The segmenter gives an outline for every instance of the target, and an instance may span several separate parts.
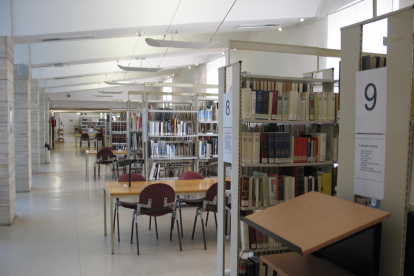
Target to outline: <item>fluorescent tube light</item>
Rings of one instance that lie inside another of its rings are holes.
[[[60,80],[64,79],[77,78],[84,77],[80,75],[77,76],[60,77],[54,79],[56,80]]]
[[[154,47],[160,47],[181,48],[190,48],[205,49],[210,47],[217,43],[219,41],[215,42],[208,43],[196,42],[179,41],[161,40],[157,40],[149,38],[144,39],[148,45]]]
[[[276,28],[280,26],[280,24],[276,24],[272,23],[270,24],[241,24],[235,29],[246,29],[263,28]]]
[[[98,97],[113,97],[113,95],[106,95],[92,94],[93,96]]]
[[[105,81],[106,84],[111,85],[132,85],[130,86],[138,85],[142,85],[143,83],[127,82],[121,81],[117,82],[115,81],[113,82]]]
[[[49,42],[55,41],[72,40],[87,39],[91,39],[95,38],[95,35],[84,35],[82,36],[74,36],[58,37],[40,38],[38,39],[42,42]]]
[[[148,72],[157,72],[161,70],[162,70],[162,68],[156,67],[128,67],[120,65],[118,65],[119,68],[125,71],[131,71]]]
[[[124,92],[120,91],[109,91],[97,90],[97,92],[104,94],[120,94]]]

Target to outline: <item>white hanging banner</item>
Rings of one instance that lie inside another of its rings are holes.
[[[233,109],[232,102],[232,98],[233,94],[231,93],[227,93],[223,95],[223,107],[219,107],[224,109],[223,110],[223,136],[224,136],[222,140],[224,144],[223,161],[228,163],[232,163],[232,145],[233,141],[232,140],[233,136],[232,119],[232,113]]]
[[[379,200],[384,200],[384,186],[386,127],[386,109],[387,87],[387,68],[381,68],[362,71],[356,73],[356,106],[355,151],[354,184],[354,194]]]

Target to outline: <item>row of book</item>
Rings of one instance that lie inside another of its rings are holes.
[[[267,207],[272,206],[280,202],[285,201],[309,192],[314,191],[320,192],[329,195],[334,195],[336,186],[337,168],[335,168],[330,172],[318,171],[317,166],[311,166],[307,167],[289,167],[279,168],[278,174],[254,171],[252,176],[241,176],[241,188],[240,207]]]
[[[159,135],[180,136],[193,134],[194,126],[193,128],[193,124],[194,123],[181,121],[175,118],[173,118],[173,119],[165,121],[149,121],[148,125],[148,129],[149,135],[155,135],[153,136]]]
[[[262,132],[242,132],[242,163],[252,163],[256,164],[261,163],[277,164],[286,163],[298,163],[323,162],[327,160],[326,155],[327,133],[312,133],[309,135],[304,135],[301,137],[294,137],[292,134],[284,132]]]
[[[127,131],[127,125],[126,123],[122,123],[112,122],[112,131],[117,131],[119,132],[123,131]]]
[[[200,122],[209,121],[217,121],[218,119],[218,108],[217,103],[215,103],[212,105],[206,106],[203,104],[198,111],[198,119]]]
[[[281,121],[293,121],[297,120],[308,121],[335,121],[337,117],[339,100],[339,94],[332,92],[300,92],[294,91],[284,92],[276,91],[253,90],[249,88],[243,88],[242,93],[242,119],[268,120]]]
[[[143,118],[141,113],[131,113],[130,122],[130,130],[133,131],[142,131],[142,120]]]
[[[207,134],[217,134],[218,132],[218,124],[216,123],[199,123],[198,126],[198,133]]]
[[[194,144],[189,142],[179,142],[157,141],[150,140],[149,147],[150,158],[174,158],[187,156],[194,156]]]
[[[202,158],[218,157],[218,139],[216,138],[212,138],[210,139],[202,140],[198,140],[199,152],[199,157]]]
[[[131,150],[135,150],[142,149],[143,145],[142,141],[142,137],[136,133],[132,133],[132,135],[130,137],[130,148]]]
[[[267,264],[261,261],[260,256],[254,256],[246,259],[241,259],[239,263],[239,275],[242,276],[279,276],[282,274],[280,274],[271,267],[267,265]]]
[[[378,68],[382,67],[386,67],[386,57],[383,57],[366,55],[362,57],[362,70],[366,70]]]
[[[127,135],[125,134],[112,134],[112,143],[126,143]]]
[[[192,110],[192,106],[186,105],[179,105],[172,107],[158,107],[150,105],[148,107],[148,120],[151,121],[167,121],[172,119],[175,118],[182,121],[189,121],[193,119],[192,114],[191,113],[173,112],[176,111],[183,111],[187,110],[190,111]],[[150,112],[150,110],[162,110],[167,112],[156,113],[154,112]]]
[[[188,164],[187,163],[177,164],[169,164],[153,163],[152,162],[149,176],[149,180],[158,180],[164,178],[169,178],[178,177],[183,173],[188,171],[192,171],[192,167]]]

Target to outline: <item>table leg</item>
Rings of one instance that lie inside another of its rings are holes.
[[[110,226],[111,236],[111,253],[114,254],[114,228],[112,226],[112,222],[114,218],[113,219],[113,214],[112,210],[113,206],[113,198],[111,195],[110,200],[110,215],[111,221],[110,219],[111,228]]]
[[[104,214],[104,234],[106,237],[107,233],[107,221],[106,206],[106,192],[104,188],[103,190],[103,198]]]
[[[77,148],[77,137],[75,133],[75,148]]]
[[[86,158],[85,156],[86,160],[85,162],[86,164],[86,169],[85,167],[86,171],[86,178],[88,182],[89,180],[89,154],[86,153]]]

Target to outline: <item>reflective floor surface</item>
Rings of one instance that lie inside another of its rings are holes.
[[[103,222],[103,197],[102,186],[104,181],[111,181],[111,170],[101,167],[101,178],[93,182],[93,162],[90,161],[91,178],[89,182],[85,179],[85,148],[75,148],[74,141],[65,136],[65,143],[57,144],[51,155],[51,164],[42,165],[40,175],[33,175],[33,186],[30,193],[17,193],[16,198],[16,218],[11,226],[0,226],[0,276],[16,276],[25,275],[36,276],[121,275],[214,275],[216,268],[216,233],[213,215],[206,228],[207,250],[204,249],[200,222],[197,226],[194,240],[190,240],[196,210],[192,208],[183,209],[183,225],[184,229],[183,252],[179,251],[177,232],[173,232],[173,241],[169,240],[170,215],[158,218],[159,240],[156,239],[154,224],[151,231],[148,230],[149,219],[145,216],[139,217],[140,256],[136,255],[136,240],[130,245],[130,238],[132,211],[120,208],[120,226],[121,242],[115,242],[115,254],[110,254],[111,246],[110,235],[104,237]],[[227,252],[230,244],[226,244]],[[228,257],[226,263],[229,268]]]

